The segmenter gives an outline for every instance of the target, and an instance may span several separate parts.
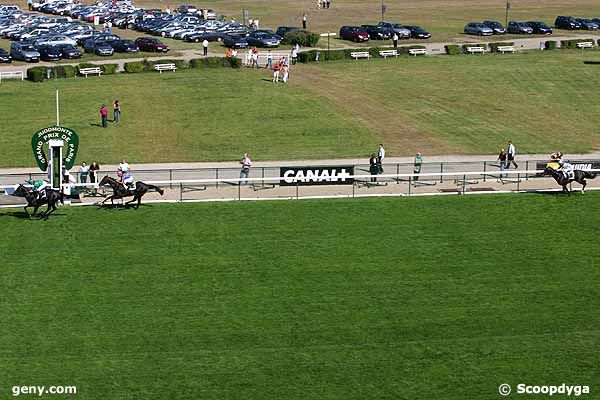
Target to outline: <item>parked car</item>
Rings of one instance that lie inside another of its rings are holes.
[[[523,22],[514,21],[510,21],[507,27],[507,29],[508,33],[513,34],[533,34],[533,28],[528,25],[527,23]]]
[[[46,45],[53,46],[65,44],[69,44],[74,46],[78,44],[76,41],[64,35],[47,35],[38,38],[34,41],[37,46],[41,46]]]
[[[114,50],[112,46],[108,42],[101,40],[90,39],[84,43],[84,48],[85,52],[89,53],[93,53],[102,56],[111,56],[114,54]]]
[[[358,26],[343,26],[340,28],[339,37],[343,40],[350,40],[356,42],[364,42],[369,41],[369,33],[365,30]]]
[[[136,53],[140,51],[139,47],[138,46],[134,41],[130,40],[120,40],[111,44],[116,52],[123,53]]]
[[[218,41],[222,40],[223,33],[212,31],[202,31],[197,33],[188,35],[184,39],[185,41],[190,42],[194,42],[198,43],[206,40],[210,42],[214,41]]]
[[[279,27],[278,27],[275,33],[283,38],[287,32],[294,30],[300,29],[299,27],[287,26],[281,26]]]
[[[5,50],[4,49],[0,49],[0,62],[3,63],[10,63],[12,62],[12,58],[10,54]]]
[[[490,21],[483,21],[483,25],[493,30],[493,34],[497,35],[502,34],[506,34],[506,29],[500,22],[494,21],[488,20]]]
[[[490,36],[494,33],[493,29],[488,27],[482,23],[468,23],[464,28],[464,33],[467,34],[485,36]]]
[[[135,43],[141,51],[156,52],[162,52],[166,53],[170,50],[168,46],[161,42],[159,39],[146,37],[136,39]]]
[[[427,39],[431,38],[431,33],[430,33],[421,27],[420,26],[410,25],[403,26],[410,30],[412,39],[413,38],[420,39]]]
[[[28,43],[13,42],[11,45],[10,56],[15,60],[30,62],[39,62],[40,58],[40,53],[35,49],[34,44]]]
[[[361,29],[368,33],[370,40],[388,40],[392,38],[394,34],[394,30],[383,26],[375,25],[361,25]],[[407,30],[407,31],[410,36],[410,31]]]
[[[175,10],[177,13],[186,14],[194,14],[198,12],[198,10],[195,6],[191,5],[181,5]]]
[[[411,38],[411,31],[401,24],[397,22],[379,22],[378,26],[385,28],[392,31],[391,35],[393,38],[393,33],[395,32],[398,36],[400,39],[407,38]]]
[[[235,35],[230,35],[226,34],[222,36],[223,42],[223,44],[229,48],[245,48],[249,46],[249,44],[245,36]]]
[[[61,59],[61,51],[58,49],[54,47],[46,45],[38,47],[38,51],[40,55],[40,59],[44,61],[57,61]]]
[[[64,59],[77,59],[82,57],[82,54],[80,50],[74,46],[69,44],[65,44],[61,45],[55,46],[61,53],[61,57]]]
[[[530,21],[526,23],[533,29],[533,33],[538,34],[551,34],[553,33],[553,29],[549,26],[543,22],[539,21]]]
[[[596,22],[591,19],[583,18],[576,18],[575,20],[581,24],[581,29],[588,30],[598,30],[600,27],[600,25]]]
[[[555,21],[555,27],[560,29],[564,29],[571,30],[581,29],[581,24],[574,18],[570,16],[558,16]]]
[[[282,38],[281,36],[277,35],[273,32],[268,30],[258,30],[249,34],[246,38],[248,45],[252,46],[263,47],[278,47],[281,42]]]

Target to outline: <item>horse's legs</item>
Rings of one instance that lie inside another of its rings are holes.
[[[29,206],[30,205],[28,205],[24,207],[24,209],[26,213],[29,218],[30,220],[31,218],[31,214],[29,214],[28,210],[27,210]]]
[[[582,184],[582,189],[581,191],[583,195],[585,193],[585,189],[587,185],[587,181],[583,178],[580,183]]]

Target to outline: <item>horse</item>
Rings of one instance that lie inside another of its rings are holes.
[[[62,190],[60,191],[49,188],[45,188],[45,197],[40,197],[40,194],[28,189],[24,185],[19,185],[12,196],[25,197],[28,205],[23,208],[29,217],[30,218],[36,214],[40,206],[47,204],[47,210],[42,214],[47,217],[58,208],[56,206],[59,200],[61,204],[64,204],[64,194]],[[34,212],[30,215],[27,209],[30,207],[34,207]]]
[[[141,199],[149,190],[153,190],[157,192],[162,196],[164,194],[164,190],[157,186],[137,181],[134,190],[129,190],[120,182],[113,178],[107,175],[100,181],[99,186],[110,185],[113,190],[113,194],[102,201],[99,205],[103,206],[106,201],[111,200],[111,203],[114,207],[114,199],[124,199],[122,198],[133,196],[133,199],[125,203],[126,207],[128,204],[138,201],[134,208],[138,209],[141,204]]]
[[[584,194],[587,183],[586,179],[594,179],[597,174],[586,171],[580,170],[574,170],[574,178],[568,178],[560,171],[558,171],[549,164],[544,171],[547,174],[551,175],[556,181],[562,187],[564,192],[571,194],[567,186],[569,184],[572,182],[576,182],[582,185],[582,194]]]

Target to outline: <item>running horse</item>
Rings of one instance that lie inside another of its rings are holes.
[[[45,196],[40,197],[41,194],[28,189],[20,184],[14,192],[12,196],[23,197],[27,200],[27,205],[24,209],[30,219],[35,214],[42,205],[47,204],[47,210],[41,214],[46,217],[46,218],[57,209],[57,204],[60,200],[60,204],[64,204],[64,193],[61,191],[52,189],[48,187],[45,188]],[[35,209],[31,215],[27,209],[32,206]]]
[[[103,206],[106,201],[111,200],[111,203],[114,207],[114,199],[124,199],[122,198],[133,196],[133,199],[125,203],[126,206],[131,203],[136,202],[135,208],[137,209],[141,204],[141,199],[149,190],[153,190],[157,192],[162,196],[164,194],[164,190],[157,186],[137,181],[134,190],[128,190],[122,183],[115,179],[107,175],[100,181],[99,186],[108,185],[113,189],[113,194],[102,201],[99,205]]]
[[[581,190],[582,194],[585,193],[585,189],[587,185],[586,179],[594,179],[597,174],[591,172],[580,170],[573,170],[574,178],[569,178],[565,176],[562,172],[558,170],[559,164],[556,162],[551,162],[545,167],[544,173],[552,176],[559,185],[562,186],[564,192],[568,193],[570,196],[570,192],[567,186],[572,182],[576,182],[582,185],[582,189]]]

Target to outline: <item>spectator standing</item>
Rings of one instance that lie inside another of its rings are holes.
[[[240,185],[244,185],[247,184],[247,180],[249,176],[250,168],[252,164],[252,163],[249,157],[248,153],[244,153],[243,157],[240,162],[242,166],[242,168],[240,172]]]
[[[121,112],[120,105],[118,100],[115,100],[114,104],[113,105],[113,119],[114,123],[119,123]]]
[[[129,172],[130,168],[130,167],[125,158],[123,158],[120,163],[118,168],[121,172],[126,173],[124,172]]]
[[[295,65],[297,62],[298,54],[298,50],[296,46],[294,46],[291,51],[291,57],[292,65]]]
[[[206,56],[208,55],[208,49],[209,43],[207,39],[204,39],[203,43],[202,41],[203,49],[203,55]]]
[[[246,66],[249,67],[251,66],[252,62],[252,51],[250,48],[247,53],[245,58],[246,62]]]
[[[259,19],[255,19],[254,22],[254,29],[259,30]]]
[[[251,63],[252,61],[251,68],[252,68],[256,67],[258,70],[259,66],[258,63],[258,59],[259,53],[257,48],[255,46],[252,50],[251,55]]]
[[[371,182],[377,182],[377,178],[373,175],[378,175],[379,171],[378,160],[375,154],[376,153],[372,153],[369,160],[369,172],[372,177],[370,178]]]
[[[32,11],[32,8],[33,0],[27,0],[28,10],[31,11]]]
[[[285,65],[281,68],[281,73],[283,77],[283,82],[286,83],[288,82],[289,72],[289,66]]]
[[[270,68],[272,69],[273,67],[273,63],[272,65],[273,60],[273,56],[271,50],[268,50],[267,54],[267,58],[266,62],[265,69]]]
[[[417,152],[414,161],[414,167],[413,171],[414,175],[413,180],[417,181],[419,177],[419,175],[421,171],[423,160],[422,156],[420,152]]]
[[[322,9],[323,8],[322,1],[323,0],[317,0],[317,7],[318,9]]]
[[[504,172],[506,165],[507,158],[507,154],[504,148],[502,148],[500,152],[498,157],[500,172],[500,178],[501,180],[504,176],[503,172]]]
[[[379,173],[383,173],[383,166],[382,168],[384,157],[385,159],[385,150],[383,146],[383,144],[379,144],[379,150],[378,148],[377,158],[379,169]]]
[[[331,0],[324,0],[325,4],[326,7],[324,8],[329,9],[331,4]]]
[[[107,119],[108,111],[105,105],[102,105],[101,109],[100,107],[100,112],[102,127],[105,128],[107,127]]]
[[[112,23],[109,19],[109,21],[107,21],[107,28],[109,33],[112,33]]]
[[[238,56],[238,52],[236,48],[233,48],[231,54],[232,58],[236,58]]]
[[[511,140],[508,141],[507,154],[507,163],[506,168],[509,169],[512,163],[514,165],[515,169],[518,169],[518,165],[515,161],[516,152],[516,148],[514,144],[513,144]]]
[[[399,38],[396,32],[394,32],[393,39],[393,46],[396,50],[398,46],[398,40]]]
[[[273,81],[274,83],[278,83],[279,82],[280,68],[281,68],[279,62],[277,62],[273,67]]]
[[[87,165],[85,161],[83,161],[79,169],[79,182],[84,184],[87,183],[90,167]]]
[[[307,28],[307,15],[308,14],[304,13],[302,19],[302,25],[304,30],[308,29]]]
[[[97,175],[98,171],[100,170],[100,166],[97,162],[93,161],[89,167],[89,173],[90,183],[94,184],[98,182]],[[97,193],[97,189],[94,187],[92,191],[94,197]]]
[[[171,14],[171,11],[168,5],[167,6],[165,10],[166,14]]]
[[[254,20],[253,19],[249,19],[248,21],[248,25],[251,29],[252,28],[254,24]]]

